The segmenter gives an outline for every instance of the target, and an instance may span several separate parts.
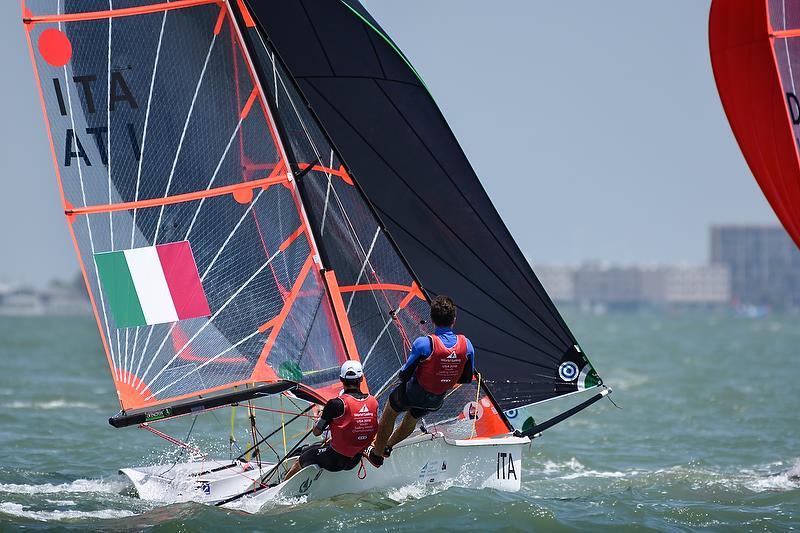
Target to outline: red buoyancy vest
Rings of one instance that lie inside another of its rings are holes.
[[[342,394],[340,398],[344,404],[344,413],[339,417],[333,420],[330,425],[331,441],[331,447],[337,452],[347,457],[354,457],[363,452],[372,442],[378,431],[378,402],[371,394],[362,399],[358,399],[348,394]]]
[[[451,348],[447,348],[437,335],[431,335],[432,349],[431,355],[419,363],[415,373],[416,380],[427,392],[434,394],[443,394],[454,387],[461,375],[468,360],[466,337],[457,334],[457,343]]]

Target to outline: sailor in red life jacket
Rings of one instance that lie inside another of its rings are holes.
[[[381,461],[374,461],[373,455],[388,457],[393,446],[407,437],[413,432],[419,418],[440,408],[447,393],[460,383],[472,382],[474,363],[474,349],[469,339],[462,335],[456,335],[452,330],[456,316],[456,306],[448,296],[440,295],[432,301],[430,311],[436,334],[417,338],[413,343],[410,356],[399,372],[400,384],[394,389],[382,414],[378,432],[370,459],[377,466]],[[403,421],[392,434],[397,414],[407,411]]]
[[[363,370],[360,362],[351,360],[343,364],[340,371],[340,379],[343,385],[343,389],[338,398],[333,398],[327,402],[313,431],[314,436],[319,436],[330,427],[330,440],[312,445],[304,449],[296,462],[287,473],[284,480],[288,480],[301,469],[313,464],[329,471],[351,470],[359,463],[363,453],[371,443],[377,432],[378,424],[378,402],[372,395],[361,392],[360,387],[363,377]]]

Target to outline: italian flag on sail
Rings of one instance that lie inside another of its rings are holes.
[[[155,246],[94,254],[94,258],[107,300],[117,327],[123,328],[174,322],[186,319],[209,316],[210,311],[189,242],[182,241]]]

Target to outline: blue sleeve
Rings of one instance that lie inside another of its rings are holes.
[[[416,368],[420,361],[430,356],[431,352],[431,340],[427,337],[419,337],[413,342],[411,351],[407,360],[400,370],[399,375],[400,379],[405,382],[409,380],[413,375]]]
[[[460,377],[457,382],[462,384],[466,384],[471,383],[473,377],[475,365],[474,364],[474,348],[470,340],[466,338],[467,348],[467,354],[468,358],[467,363],[464,368]]]

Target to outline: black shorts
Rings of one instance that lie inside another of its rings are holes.
[[[325,470],[333,472],[352,469],[359,464],[361,458],[361,454],[351,458],[345,456],[337,452],[330,446],[326,443],[318,443],[307,447],[300,455],[298,461],[303,468],[313,464],[317,465]]]
[[[400,412],[409,411],[411,416],[418,419],[429,413],[437,411],[441,408],[446,393],[440,394],[433,394],[428,392],[413,379],[406,383],[401,383],[394,389],[390,395],[389,400],[391,406],[395,411]]]

